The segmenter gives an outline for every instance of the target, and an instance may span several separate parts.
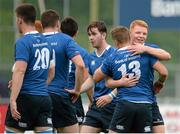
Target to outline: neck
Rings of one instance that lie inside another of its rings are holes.
[[[49,27],[45,28],[44,29],[45,34],[47,32],[57,32],[59,31],[55,28]]]
[[[105,40],[100,47],[96,48],[98,50],[96,51],[98,55],[101,55],[104,50],[108,47],[108,44]]]
[[[26,25],[26,27],[25,25],[23,29],[22,27],[22,34],[24,34],[28,32],[35,31],[36,30],[34,26],[30,25]]]
[[[118,50],[119,49],[125,47],[129,45],[129,43],[120,43],[118,44],[117,45]]]

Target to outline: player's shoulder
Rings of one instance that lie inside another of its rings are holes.
[[[23,36],[17,39],[15,44],[18,45],[26,45],[29,40],[30,39],[26,36]]]
[[[113,45],[107,45],[109,46],[105,49],[109,52],[115,52],[116,50],[117,49],[111,46]]]
[[[152,43],[146,43],[143,45],[155,48],[159,48],[159,45]]]
[[[56,34],[58,35],[56,36],[58,36],[64,40],[69,41],[74,39],[70,36],[61,32],[60,32]]]
[[[79,45],[78,43],[77,45],[80,52],[81,53],[85,54],[89,54],[87,50]]]

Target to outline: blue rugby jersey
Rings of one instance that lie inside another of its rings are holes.
[[[71,60],[69,66],[69,70],[68,85],[68,89],[74,89],[75,83],[75,70],[76,68],[74,62],[73,64]],[[88,64],[89,58],[90,60],[89,54],[85,49],[81,47],[77,44],[76,43],[79,53],[80,51],[80,54],[84,62],[86,68],[88,68]]]
[[[15,61],[23,61],[27,62],[27,68],[25,73],[24,78],[20,92],[20,94],[24,94],[41,95],[48,96],[48,94],[46,82],[48,76],[48,72],[50,64],[50,57],[52,53],[50,44],[47,41],[44,36],[36,31],[32,31],[27,33],[19,39],[16,41],[15,48]]]
[[[155,44],[145,43],[144,45],[155,48],[161,48],[159,46]],[[154,69],[152,69],[150,75],[150,80],[154,81]],[[156,103],[157,102],[155,93],[153,89],[153,82],[152,85],[152,89],[154,94],[153,101]]]
[[[93,76],[93,73],[94,75],[96,69],[100,67],[105,59],[109,57],[114,51],[115,53],[115,48],[113,48],[109,46],[108,46],[103,53],[99,56],[97,55],[95,51],[92,53],[90,55],[89,70],[89,74]],[[105,79],[104,79],[99,82],[95,84],[93,99],[95,100],[99,97],[107,94],[111,92],[113,90],[111,89],[106,87],[105,84]]]
[[[69,60],[70,60],[75,56],[79,54],[80,54],[78,50],[77,46],[74,40],[69,36],[65,34],[61,33],[54,32],[50,32],[48,33],[44,33],[44,34],[46,38],[50,43],[52,48],[53,54],[55,58],[55,76],[51,83],[48,86],[48,91],[51,93],[58,94],[56,95],[67,97],[65,96],[70,96],[68,95],[70,94],[63,89],[68,88],[68,84],[69,66]]]
[[[137,85],[136,83],[136,86],[130,87],[122,87],[118,88],[118,93],[117,100],[125,100],[133,102],[142,103],[153,103],[153,94],[152,87],[153,81],[154,80],[150,79],[152,73],[153,65],[157,62],[157,58],[145,53],[138,55],[136,55],[132,56],[132,53],[126,50],[126,47],[123,48],[118,50],[108,58],[105,60],[101,68],[102,72],[106,74],[116,80],[120,79],[123,75],[127,74],[130,76],[128,77],[134,76],[139,77],[139,81]]]

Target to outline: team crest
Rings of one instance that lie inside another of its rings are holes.
[[[94,66],[95,65],[95,61],[93,61],[95,60],[91,61],[91,65]]]

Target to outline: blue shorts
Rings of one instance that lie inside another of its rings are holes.
[[[152,110],[153,122],[153,126],[164,125],[164,121],[159,109],[158,105],[156,104],[158,103],[153,103],[152,106]]]
[[[108,104],[105,106],[101,108],[99,108],[96,106],[96,102],[93,102],[93,103],[87,112],[84,119],[83,124],[84,125],[91,126],[97,128],[101,128],[101,132],[108,132],[109,127],[111,119],[112,119],[113,114],[115,106],[115,104],[113,103]]]
[[[17,109],[20,113],[21,115],[21,119],[17,121],[13,119],[11,114],[10,107],[9,105],[8,110],[9,111],[7,111],[5,124],[6,126],[15,128],[23,131],[28,130],[34,130],[34,128],[39,126],[46,127],[52,127],[52,104],[50,96],[38,96],[26,94],[20,94],[17,99]]]
[[[64,97],[54,94],[51,93],[50,95],[52,100],[53,108],[52,113],[52,117],[53,127],[58,128],[62,128],[68,126],[74,125],[74,124],[78,123],[77,120],[76,115],[75,108],[72,102],[70,97]]]
[[[110,130],[120,133],[128,133],[132,132],[139,133],[151,133],[152,131],[152,108],[151,104],[145,103],[135,103],[123,100],[117,102],[113,117],[110,126]]]
[[[85,114],[84,115],[84,110],[81,97],[80,95],[79,97],[75,103],[74,104],[77,118],[79,125],[81,125],[83,121]]]

